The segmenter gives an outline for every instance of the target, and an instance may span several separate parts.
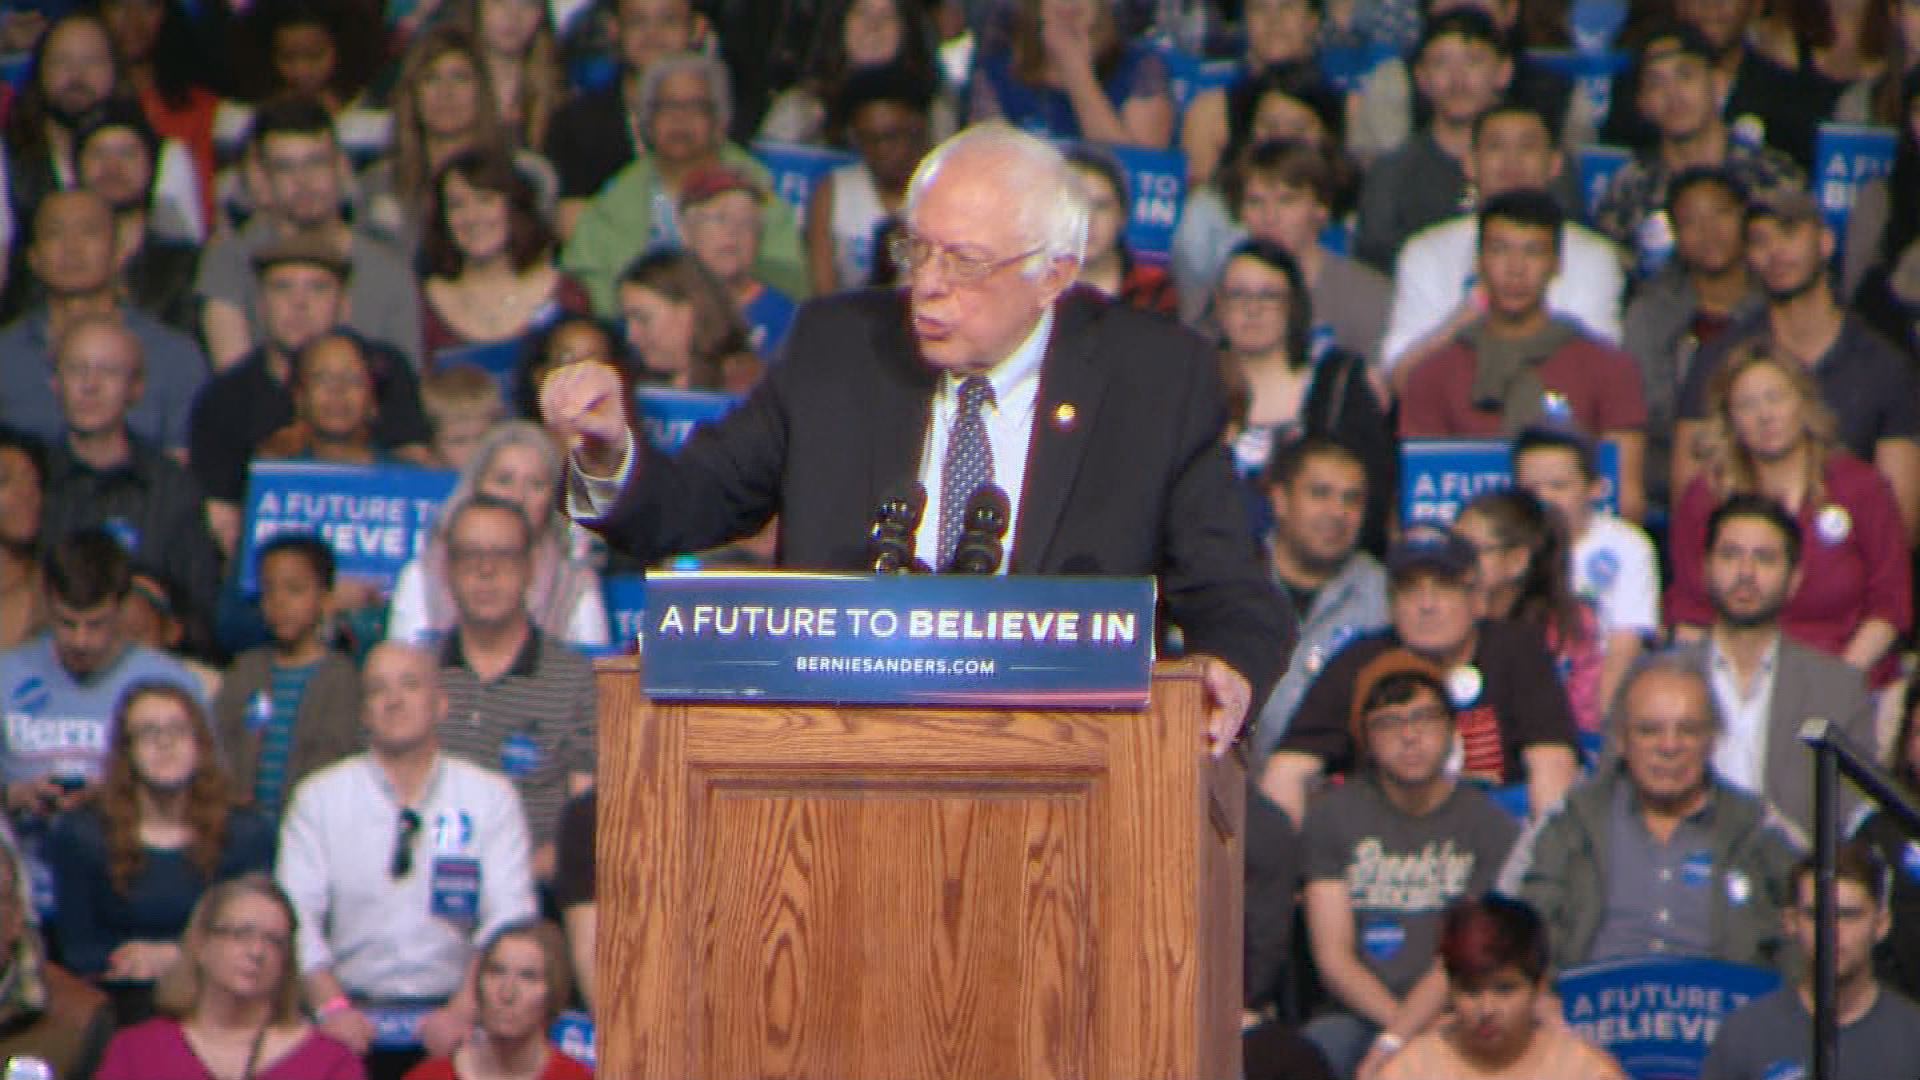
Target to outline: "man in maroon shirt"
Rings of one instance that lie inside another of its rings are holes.
[[[1559,267],[1563,215],[1554,199],[1542,190],[1516,190],[1489,199],[1480,211],[1477,271],[1487,310],[1453,342],[1421,359],[1411,373],[1401,402],[1400,423],[1402,438],[1505,437],[1543,420],[1572,424],[1593,437],[1611,440],[1619,447],[1620,514],[1638,520],[1644,509],[1642,460],[1647,413],[1638,366],[1628,354],[1589,337],[1578,325],[1557,317],[1544,303],[1548,286]]]

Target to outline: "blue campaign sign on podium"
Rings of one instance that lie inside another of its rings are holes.
[[[1610,1052],[1634,1080],[1695,1080],[1722,1021],[1741,1005],[1775,990],[1781,981],[1777,971],[1704,958],[1650,956],[1606,961],[1566,971],[1555,983],[1567,1023],[1584,1039]]]
[[[316,534],[330,543],[340,575],[371,582],[390,590],[402,567],[424,549],[434,521],[458,479],[454,472],[394,464],[362,466],[319,462],[261,461],[250,466],[239,562],[243,595],[256,592],[255,557],[258,548],[278,533],[289,532]]]
[[[1139,708],[1146,704],[1155,640],[1155,581],[1150,578],[831,574],[759,572],[662,573],[650,574],[643,635],[644,691],[655,700],[868,704],[941,704],[990,707]]]

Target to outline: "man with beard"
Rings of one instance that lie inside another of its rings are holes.
[[[1907,357],[1839,302],[1829,268],[1835,241],[1814,198],[1801,191],[1757,195],[1745,213],[1747,263],[1769,298],[1765,314],[1740,332],[1729,333],[1699,352],[1681,390],[1674,435],[1673,491],[1681,493],[1705,460],[1694,451],[1704,426],[1709,385],[1732,349],[1758,341],[1775,354],[1799,359],[1819,385],[1823,402],[1836,416],[1838,443],[1858,458],[1874,463],[1892,485],[1909,539],[1920,525],[1920,410],[1920,384]]]
[[[1830,718],[1859,746],[1875,746],[1873,712],[1862,672],[1842,661],[1792,641],[1780,630],[1779,615],[1800,579],[1801,536],[1794,517],[1775,501],[1758,494],[1733,494],[1709,517],[1705,578],[1715,617],[1702,646],[1713,691],[1728,725],[1711,758],[1718,778],[1764,798],[1805,836],[1812,836],[1813,802],[1808,763],[1796,737],[1801,724],[1812,715]]]
[[[1425,1028],[1445,1004],[1447,980],[1436,955],[1441,915],[1453,900],[1486,894],[1519,829],[1515,820],[1477,786],[1458,784],[1446,768],[1455,733],[1455,715],[1447,678],[1436,664],[1400,647],[1373,657],[1355,679],[1348,725],[1362,743],[1363,771],[1315,801],[1303,831],[1306,917],[1312,956],[1336,1005],[1307,1024],[1302,1033],[1318,1047],[1337,1076],[1365,1075]]]
[[[1745,187],[1726,170],[1710,166],[1687,169],[1670,181],[1665,209],[1674,227],[1674,260],[1640,285],[1626,309],[1622,346],[1639,364],[1648,414],[1644,477],[1648,507],[1664,510],[1670,507],[1674,413],[1678,394],[1698,351],[1757,314],[1764,302],[1746,264],[1743,218],[1746,202]]]

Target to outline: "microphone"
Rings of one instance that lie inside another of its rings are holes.
[[[998,486],[989,482],[978,487],[969,499],[963,514],[962,532],[946,572],[979,575],[991,575],[999,569],[1004,554],[1002,542],[1009,524],[1011,509],[1008,495]]]
[[[875,510],[868,536],[867,553],[869,568],[876,573],[926,572],[926,566],[914,558],[915,538],[926,505],[926,491],[919,482],[910,482],[890,490]]]

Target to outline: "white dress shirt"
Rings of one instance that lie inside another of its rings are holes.
[[[1728,726],[1713,750],[1712,763],[1715,773],[1723,780],[1750,793],[1761,794],[1766,768],[1769,717],[1779,650],[1779,637],[1777,632],[1753,677],[1751,694],[1743,694],[1739,678],[1732,661],[1720,648],[1717,637],[1708,634],[1707,653],[1710,683]]]
[[[1381,352],[1384,368],[1390,371],[1413,345],[1445,324],[1460,305],[1477,273],[1478,217],[1465,213],[1429,227],[1412,236],[1401,248],[1393,277],[1395,289]],[[1616,346],[1622,337],[1622,309],[1625,286],[1622,258],[1617,248],[1607,239],[1571,221],[1563,227],[1560,272],[1550,281],[1545,305],[1554,312],[1574,319],[1596,338]]]

